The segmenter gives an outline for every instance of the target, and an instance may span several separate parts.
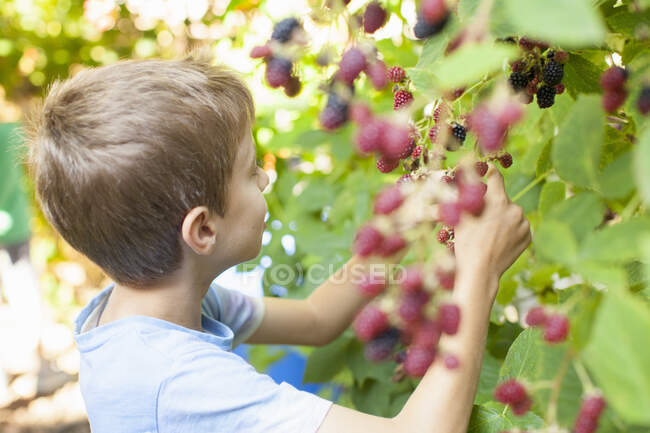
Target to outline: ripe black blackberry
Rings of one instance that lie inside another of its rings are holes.
[[[449,18],[448,12],[439,22],[430,23],[421,15],[423,14],[418,14],[416,24],[413,29],[415,34],[416,38],[421,39],[425,39],[430,37],[440,32],[445,26]]]
[[[537,103],[540,108],[546,108],[550,107],[554,104],[554,100],[556,92],[555,88],[547,85],[543,85],[538,89],[537,94]]]
[[[546,65],[543,70],[543,81],[550,86],[558,85],[561,82],[564,75],[564,67],[560,64],[553,61],[549,61]]]
[[[514,71],[510,76],[508,80],[510,84],[514,91],[518,92],[524,90],[529,82],[530,81],[526,75],[518,71]]]
[[[322,125],[326,129],[330,130],[338,128],[348,120],[349,110],[349,105],[347,101],[336,93],[334,92],[330,92],[326,106],[320,117]]]
[[[465,141],[466,137],[466,128],[463,126],[459,124],[454,124],[453,128],[452,129],[452,134],[456,139],[462,143]]]
[[[293,30],[297,28],[300,24],[298,20],[294,17],[290,17],[282,20],[275,24],[272,34],[271,39],[284,43],[288,42],[291,38]]]

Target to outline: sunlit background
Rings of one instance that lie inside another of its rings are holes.
[[[315,56],[329,48],[344,46],[350,37],[344,16],[328,25],[307,15],[313,6],[321,6],[322,0],[248,0],[85,0],[17,0],[0,2],[0,122],[15,122],[16,133],[8,143],[0,143],[4,153],[10,145],[20,145],[20,123],[24,115],[54,79],[68,77],[87,67],[106,65],[122,59],[157,57],[174,58],[195,45],[211,44],[218,60],[243,73],[254,95],[258,119],[254,132],[263,163],[272,183],[268,191],[270,213],[269,230],[263,236],[263,254],[243,272],[231,269],[218,278],[221,284],[258,296],[266,292],[281,296],[302,293],[280,285],[262,281],[263,271],[272,265],[279,251],[283,252],[282,263],[289,263],[296,250],[296,239],[293,233],[306,223],[293,221],[289,212],[275,218],[281,211],[273,194],[281,169],[311,175],[331,175],[336,167],[336,158],[349,158],[348,131],[335,141],[317,132],[317,113],[323,102],[318,86],[333,69],[313,67]],[[9,255],[0,249],[0,398],[0,431],[4,433],[25,432],[89,432],[77,379],[79,359],[72,337],[72,322],[81,308],[109,281],[99,269],[67,245],[49,226],[34,201],[32,184],[25,177],[22,182],[31,215],[30,260],[8,271]],[[264,43],[270,36],[274,22],[289,16],[299,16],[310,37],[309,55],[311,60],[302,63],[299,72],[304,88],[298,97],[291,99],[264,85],[264,69],[248,55],[253,47]],[[415,19],[414,1],[388,1],[392,11],[387,24],[372,36],[379,42],[385,40],[395,47],[394,58],[413,58],[417,49],[403,33]],[[239,351],[260,370],[270,372],[278,358],[292,359],[300,366],[300,348],[245,348]],[[290,194],[298,198],[309,185],[293,175],[285,183]],[[0,236],[10,233],[15,223],[9,213],[0,210]],[[303,388],[336,399],[337,389],[318,386]],[[348,7],[350,14],[359,11],[367,0],[353,0]],[[323,263],[340,264],[346,258],[337,253],[328,257]],[[380,107],[390,108],[390,97],[373,96]],[[329,217],[327,207],[316,220],[326,221]],[[293,380],[300,387],[301,371]],[[356,212],[355,221],[361,221],[365,216]],[[317,256],[307,254],[307,260],[316,260]],[[316,240],[317,248],[328,250]],[[6,184],[6,173],[2,173],[2,182]],[[311,142],[303,141],[309,135]]]

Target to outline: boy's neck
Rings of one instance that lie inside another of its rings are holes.
[[[106,324],[116,320],[135,315],[141,315],[153,317],[171,322],[187,328],[202,331],[201,316],[201,302],[207,291],[212,280],[204,279],[200,281],[191,279],[178,278],[168,282],[145,288],[136,288],[120,285],[116,283],[109,297],[107,305],[101,315],[98,326]]]

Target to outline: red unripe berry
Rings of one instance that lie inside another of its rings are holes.
[[[443,175],[441,178],[441,182],[447,184],[451,184],[455,183],[454,179],[451,177],[447,175]]]
[[[519,60],[511,63],[510,65],[513,72],[519,72],[523,70],[525,66],[524,62],[520,60]]]
[[[438,268],[434,271],[439,283],[445,290],[453,290],[455,282],[455,271],[448,271]]]
[[[450,236],[448,231],[444,229],[440,229],[442,230],[439,230],[436,237],[437,237],[437,241],[442,244],[447,244],[445,243],[449,240]]]
[[[403,274],[403,278],[401,284],[402,289],[406,292],[410,292],[417,291],[423,288],[423,280],[421,271],[419,267],[415,266],[411,266],[406,268]]]
[[[383,256],[387,257],[391,256],[406,247],[406,240],[398,234],[394,234],[389,236],[385,237],[381,245],[380,245],[378,253]]]
[[[365,225],[357,232],[354,245],[354,252],[363,257],[369,256],[379,248],[383,241],[383,235],[374,227],[370,225]]]
[[[560,84],[555,85],[556,94],[558,94],[558,95],[563,93],[565,89],[565,85],[562,83],[558,83]]]
[[[353,103],[350,107],[350,117],[352,121],[362,126],[371,120],[373,116],[371,111],[369,107],[365,104],[356,102],[358,103]]]
[[[489,167],[487,163],[483,161],[479,161],[475,163],[475,170],[479,177],[481,177],[485,176],[487,172]]]
[[[427,22],[432,23],[438,23],[441,19],[445,17],[447,10],[445,0],[422,0],[421,5],[421,13],[423,17]]]
[[[398,311],[399,314],[402,319],[407,322],[415,322],[421,320],[424,307],[430,299],[430,293],[421,290],[419,291],[405,292],[402,296]]]
[[[413,99],[413,95],[409,91],[401,89],[394,93],[394,102],[393,109],[398,110],[407,106],[411,103]]]
[[[371,119],[362,125],[358,132],[356,139],[357,149],[361,154],[365,154],[373,152],[379,149],[383,139],[384,132],[386,129],[386,125],[384,121],[376,119]]]
[[[412,139],[408,128],[392,125],[385,128],[380,144],[380,150],[383,156],[390,159],[398,159],[411,148],[412,143]]]
[[[553,60],[559,64],[563,64],[567,62],[569,57],[568,53],[564,51],[556,51],[554,55]]]
[[[407,183],[413,181],[413,179],[410,173],[405,173],[407,174],[403,174],[397,181],[397,184],[402,184]]]
[[[388,317],[383,311],[376,307],[368,304],[357,316],[354,323],[354,329],[358,338],[362,341],[367,342],[369,341],[387,329],[389,325]]]
[[[580,413],[585,416],[591,418],[598,418],[601,414],[604,409],[605,409],[606,403],[602,396],[590,396],[583,401],[580,409]]]
[[[406,358],[404,362],[404,371],[409,375],[415,377],[420,377],[424,376],[428,369],[435,359],[435,351],[433,350],[421,347],[412,347],[407,352]]]
[[[358,284],[358,288],[362,294],[369,297],[373,297],[378,295],[383,292],[386,288],[386,282],[383,278],[375,276],[376,275],[366,274],[361,279]]]
[[[395,185],[387,188],[380,192],[375,199],[374,208],[374,214],[382,214],[386,215],[389,214],[399,207],[404,202],[404,197],[399,186]]]
[[[624,103],[627,96],[627,91],[624,89],[620,89],[616,90],[606,90],[603,95],[602,106],[605,111],[609,113],[615,113],[622,104]]]
[[[293,97],[297,95],[300,91],[301,89],[301,83],[299,79],[298,78],[294,76],[290,76],[289,80],[284,86],[284,93],[289,97]]]
[[[440,304],[438,312],[438,321],[442,332],[449,335],[453,335],[457,333],[459,327],[461,314],[460,309],[457,305],[453,304]]]
[[[518,103],[514,102],[508,102],[505,106],[501,111],[498,117],[498,121],[503,127],[507,127],[517,122],[522,118],[524,111],[522,105]]]
[[[436,141],[439,129],[439,126],[437,125],[433,125],[435,126],[431,127],[428,133],[428,136],[431,142],[431,143],[435,143]]]
[[[351,48],[344,53],[339,64],[339,69],[338,76],[344,83],[351,84],[366,67],[366,58],[363,52],[357,48]]]
[[[378,158],[377,161],[376,165],[379,171],[383,173],[388,173],[392,171],[399,166],[399,160],[397,159],[391,159],[382,156],[382,157]]]
[[[627,71],[624,69],[617,66],[613,66],[608,69],[601,74],[600,82],[601,86],[604,90],[608,90],[612,91],[621,90],[627,78]]]
[[[441,336],[441,330],[439,324],[433,320],[427,319],[420,322],[415,330],[412,344],[415,346],[426,347],[424,348],[435,349]]]
[[[411,156],[414,160],[419,158],[421,156],[423,147],[421,145],[417,145],[413,150]]]
[[[369,78],[372,84],[375,89],[380,90],[384,88],[388,84],[386,66],[384,62],[380,60],[378,60],[369,64],[368,64],[365,71]]]
[[[460,222],[461,210],[460,205],[456,202],[445,202],[440,204],[438,210],[438,219],[444,224],[452,227],[456,225]]]
[[[538,306],[530,309],[526,315],[525,321],[527,325],[532,326],[544,326],[547,320],[547,316],[544,307]]]
[[[404,69],[398,66],[394,66],[389,69],[388,68],[387,74],[388,78],[391,82],[398,83],[402,81],[405,77],[406,75]]]
[[[457,357],[453,355],[446,355],[444,359],[444,364],[446,368],[451,370],[455,369],[460,365],[459,361]]]
[[[478,107],[471,115],[469,119],[469,128],[477,134],[478,141],[482,149],[489,153],[499,150],[502,146],[503,140],[506,129],[496,116],[486,107]]]
[[[523,37],[519,39],[519,46],[523,49],[528,51],[533,49],[535,46],[535,42],[529,38]]]
[[[387,15],[386,10],[381,7],[378,2],[371,2],[366,8],[364,12],[363,18],[364,32],[371,34],[383,26],[386,20]]]
[[[499,161],[502,167],[504,168],[508,168],[512,165],[513,161],[512,155],[511,154],[506,152],[507,153],[505,153],[499,157]]]
[[[271,50],[269,46],[267,45],[263,45],[261,46],[257,46],[252,49],[250,53],[250,57],[253,58],[265,58],[271,55]]]
[[[482,187],[482,182],[477,184],[463,184],[459,186],[458,204],[461,209],[474,215],[479,216],[485,206],[484,195],[484,187]]]
[[[504,404],[515,404],[524,401],[528,398],[525,387],[515,379],[510,379],[498,385],[494,392],[494,396],[497,401]]]
[[[287,59],[279,57],[272,57],[267,63],[266,71],[265,74],[267,82],[273,89],[282,86],[288,83],[291,75],[292,63]]]
[[[545,327],[544,338],[547,342],[552,343],[556,343],[561,342],[565,340],[568,334],[569,328],[569,321],[567,317],[561,314],[553,314],[548,317]]]
[[[446,244],[447,249],[451,255],[455,255],[455,245],[453,241],[451,241]]]
[[[529,411],[531,407],[533,402],[530,398],[527,398],[523,400],[512,404],[511,407],[513,414],[517,416],[521,416],[528,412]]]

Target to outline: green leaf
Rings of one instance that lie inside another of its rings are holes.
[[[342,370],[345,365],[347,351],[352,339],[343,335],[330,344],[314,349],[307,358],[306,365],[303,377],[303,383],[315,383],[326,382],[332,379],[336,374]]]
[[[564,68],[565,74],[563,80],[567,90],[572,97],[576,98],[579,93],[601,93],[599,81],[602,71],[598,66],[581,56],[569,52],[569,58]]]
[[[604,285],[610,289],[615,288],[623,288],[627,286],[627,278],[624,269],[613,265],[603,266],[602,262],[585,261],[583,260],[574,265],[574,270],[583,276],[587,282],[594,284],[597,283]]]
[[[461,21],[465,21],[473,16],[479,4],[479,0],[460,0],[458,4],[458,14]]]
[[[504,414],[503,406],[493,402],[481,406],[474,405],[467,430],[468,433],[499,433],[517,427],[523,430],[532,430],[542,427],[543,421],[540,417],[531,412],[527,413],[522,417],[514,416],[509,410]]]
[[[606,227],[598,231],[593,232],[586,238],[581,250],[580,255],[583,260],[589,260],[612,263],[619,263],[631,260],[639,257],[641,253],[639,240],[645,235],[650,233],[650,221],[646,219],[637,218]]]
[[[544,217],[552,206],[565,199],[566,193],[566,188],[564,182],[546,182],[543,186],[540,195],[538,210],[540,214]]]
[[[650,21],[650,11],[636,12],[631,12],[626,8],[620,7],[618,11],[606,18],[607,24],[611,27],[613,31],[624,34],[627,36],[633,37],[639,28],[647,25]]]
[[[474,403],[477,404],[482,404],[492,400],[494,388],[496,387],[498,381],[500,368],[500,364],[498,360],[486,352],[483,356],[482,368],[481,371],[476,395]]]
[[[297,203],[305,209],[309,211],[314,211],[322,209],[326,205],[332,204],[335,199],[335,189],[332,185],[321,179],[314,178],[300,194],[297,199]]]
[[[545,173],[552,168],[551,157],[552,142],[550,139],[544,146],[537,160],[536,164],[535,173],[537,177]]]
[[[408,68],[407,71],[408,75],[416,89],[421,93],[426,94],[430,93],[436,89],[436,77],[430,72],[428,70],[416,68]]]
[[[356,381],[362,384],[369,379],[373,379],[382,382],[389,383],[395,369],[396,363],[391,361],[387,362],[373,363],[368,361],[363,354],[363,345],[355,339],[350,346],[350,351],[347,361]]]
[[[542,2],[535,0],[505,0],[504,4],[506,16],[512,27],[516,29],[517,33],[542,40],[565,47],[582,47],[601,44],[605,39],[605,27],[602,19],[589,0],[546,0]]]
[[[650,205],[650,170],[647,168],[650,167],[650,126],[639,137],[634,159],[634,164],[637,186],[645,203]]]
[[[572,347],[578,351],[585,347],[585,346],[589,341],[596,311],[601,299],[601,293],[592,290],[588,297],[576,305],[570,316],[571,342]]]
[[[574,262],[577,255],[578,247],[573,234],[569,226],[561,222],[551,220],[549,221],[544,221],[536,231],[533,238],[534,240],[535,251],[548,261],[566,264],[570,264]]]
[[[553,163],[560,177],[564,180],[581,187],[592,187],[596,185],[601,149],[603,142],[603,113],[598,96],[581,95],[576,104],[572,107],[566,120],[554,141],[552,151],[552,157]]]
[[[605,208],[597,194],[590,192],[583,192],[559,203],[548,211],[546,218],[560,221],[568,225],[571,229],[578,243],[590,232],[602,222]]]
[[[468,44],[463,46],[451,54],[440,61],[433,72],[438,79],[440,86],[448,89],[461,87],[481,79],[486,75],[501,69],[504,63],[509,60],[516,58],[519,53],[518,49],[512,46],[501,44],[482,43],[480,44]]]
[[[629,423],[650,426],[650,369],[647,364],[650,359],[650,346],[647,339],[650,334],[650,311],[645,303],[622,291],[612,291],[607,294],[598,311],[590,342],[585,349],[583,359],[596,379],[597,384],[607,397],[607,402],[613,407],[623,420]]]
[[[617,199],[624,198],[634,190],[635,186],[633,177],[629,175],[632,172],[633,152],[627,152],[620,156],[605,168],[599,179],[600,189],[604,197],[611,199]]]

